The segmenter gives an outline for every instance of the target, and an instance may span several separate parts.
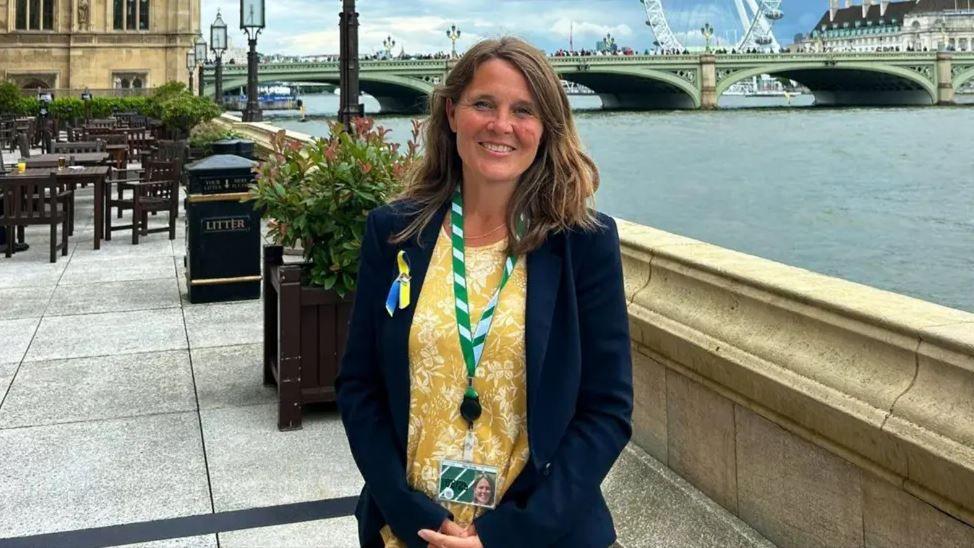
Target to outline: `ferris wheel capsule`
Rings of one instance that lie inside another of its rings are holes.
[[[765,17],[770,20],[776,21],[783,18],[783,11],[775,9],[765,12]]]
[[[760,36],[755,39],[756,43],[763,46],[772,44],[772,40],[770,37],[764,36]]]

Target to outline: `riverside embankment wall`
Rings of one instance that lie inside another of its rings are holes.
[[[633,346],[635,391],[634,443],[780,546],[974,546],[974,315],[800,269],[619,220]],[[266,149],[276,128],[268,124],[243,124],[226,115],[222,120]],[[291,139],[306,140],[308,136],[289,132]]]

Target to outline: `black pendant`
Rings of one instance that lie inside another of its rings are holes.
[[[460,406],[460,414],[470,425],[481,416],[482,408],[479,401],[479,397],[471,397],[465,395]]]

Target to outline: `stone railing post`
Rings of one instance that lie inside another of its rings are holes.
[[[710,110],[717,108],[716,79],[716,57],[712,54],[704,54],[700,56],[700,75],[701,97],[701,109]]]
[[[947,52],[938,52],[936,59],[937,87],[937,105],[950,105],[954,104],[954,91],[952,83],[952,55]]]

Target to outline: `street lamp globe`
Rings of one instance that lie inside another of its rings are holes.
[[[206,41],[203,38],[201,33],[198,33],[194,43],[194,49],[195,59],[198,64],[205,64],[208,54],[208,50]]]
[[[240,28],[249,31],[258,31],[265,28],[265,4],[264,0],[240,0]]]
[[[196,58],[195,51],[191,50],[186,53],[186,66],[187,70],[192,72],[196,67],[197,63],[196,62]]]
[[[227,49],[228,36],[226,23],[222,20],[222,16],[219,10],[218,11],[216,19],[210,28],[210,48],[219,58]]]

